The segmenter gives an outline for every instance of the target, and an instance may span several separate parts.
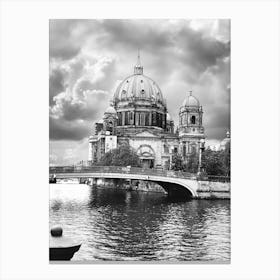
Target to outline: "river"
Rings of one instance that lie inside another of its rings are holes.
[[[102,260],[119,261],[192,261],[226,263],[230,263],[230,200],[208,200],[170,201],[164,194],[149,192],[109,189],[81,184],[50,184],[50,226],[62,225],[65,236],[82,241],[82,245],[71,261],[98,261]]]

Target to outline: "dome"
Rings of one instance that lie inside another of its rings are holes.
[[[159,101],[162,103],[164,103],[163,97],[161,91],[159,87],[153,80],[148,77],[141,74],[135,74],[127,78],[122,82],[121,82],[116,91],[114,97],[114,101],[120,101],[133,98],[140,99],[147,99],[155,101]]]
[[[140,62],[140,56],[138,53],[138,59],[137,63],[134,67],[134,74],[128,77],[121,82],[117,88],[113,99],[114,103],[121,101],[132,99],[142,99],[157,102],[164,104],[165,103],[163,97],[162,93],[158,85],[152,79],[148,77],[143,74],[143,67]]]
[[[173,120],[169,113],[167,113],[166,116],[166,120],[169,121],[173,121]]]
[[[192,91],[190,91],[189,95],[186,97],[183,103],[183,106],[195,106],[199,107],[200,105],[200,104],[197,98],[192,95]]]
[[[111,106],[110,106],[106,109],[105,113],[112,114],[116,114],[116,110]]]
[[[226,136],[227,137],[223,139],[220,144],[220,149],[223,150],[225,149],[227,144],[231,142],[230,136],[230,132],[228,131],[227,130]]]

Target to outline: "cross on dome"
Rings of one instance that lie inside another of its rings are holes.
[[[141,75],[143,74],[143,66],[141,65],[140,56],[140,49],[138,48],[137,64],[134,66],[134,74]]]
[[[137,65],[141,66],[139,65],[141,65],[140,58],[140,49],[138,47],[138,56]]]

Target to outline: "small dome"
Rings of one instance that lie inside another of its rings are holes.
[[[192,91],[190,91],[189,95],[186,97],[183,103],[183,106],[195,106],[199,107],[200,105],[200,104],[197,98],[192,95]]]
[[[106,109],[105,113],[110,114],[116,114],[116,110],[111,106],[110,106]]]
[[[169,113],[167,113],[166,116],[166,120],[170,122],[170,121],[174,121],[173,120]]]
[[[223,150],[225,149],[227,144],[231,142],[230,136],[230,132],[228,131],[227,130],[226,136],[227,137],[223,139],[220,144],[220,149]]]
[[[228,138],[230,138],[230,133],[231,132],[227,131],[226,136]]]

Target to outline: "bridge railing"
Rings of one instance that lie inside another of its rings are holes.
[[[230,182],[230,177],[222,176],[208,175],[204,177],[197,177],[197,174],[186,172],[169,170],[157,169],[144,168],[134,167],[108,166],[56,166],[54,167],[50,167],[49,170],[50,175],[54,174],[63,173],[113,173],[134,174],[152,176],[160,176],[176,178],[184,178],[201,180],[208,181],[226,182]]]
[[[199,179],[202,181],[222,182],[228,182],[226,183],[230,182],[230,177],[228,176],[222,176],[212,175],[208,175],[204,178]]]
[[[64,173],[74,173],[72,172],[79,173],[118,173],[131,174],[162,176],[167,177],[186,178],[190,178],[195,179],[197,175],[190,173],[170,170],[152,169],[147,168],[129,167],[106,166],[57,166],[55,167],[50,167],[49,169],[49,173],[51,174]]]

